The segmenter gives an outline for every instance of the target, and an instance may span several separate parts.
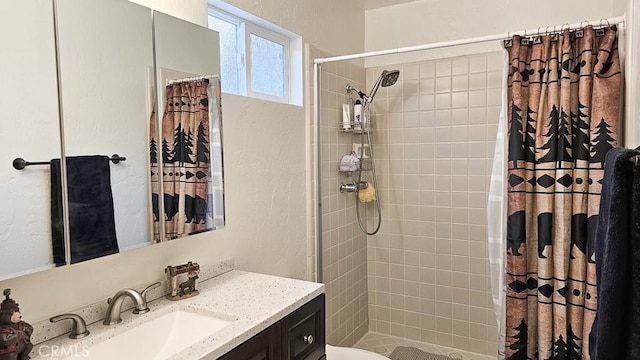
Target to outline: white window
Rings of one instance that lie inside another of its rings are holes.
[[[301,95],[293,94],[301,85],[297,86],[297,74],[301,72],[301,48],[301,39],[297,36],[236,9],[229,9],[228,4],[223,10],[216,6],[209,5],[208,22],[209,28],[220,33],[221,63],[221,79],[223,92],[282,102],[289,103],[297,103]],[[294,62],[299,59],[300,65]],[[293,69],[297,66],[300,70]]]

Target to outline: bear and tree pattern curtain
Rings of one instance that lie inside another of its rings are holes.
[[[606,153],[617,144],[621,89],[621,72],[615,27],[599,29],[588,26],[579,30],[541,36],[531,39],[514,36],[509,48],[509,68],[507,97],[509,130],[508,135],[506,278],[506,329],[505,358],[513,360],[554,360],[589,359],[588,339],[597,306],[594,246],[605,157]]]

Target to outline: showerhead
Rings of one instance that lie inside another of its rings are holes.
[[[384,70],[381,75],[381,80],[382,78],[381,85],[379,86],[386,87],[391,86],[395,84],[397,81],[399,77],[400,72],[399,70],[395,70],[387,71],[389,70]]]
[[[379,78],[372,89],[370,94],[368,97],[368,102],[372,102],[374,97],[378,90],[379,86],[386,87],[394,85],[397,81],[400,73],[399,70],[384,70],[381,74]]]
[[[386,87],[394,85],[397,81],[399,77],[400,71],[398,70],[384,70],[372,88],[371,92],[368,96],[363,92],[351,85],[347,85],[346,88],[347,92],[355,91],[358,94],[365,104],[372,102],[375,95],[379,87]]]

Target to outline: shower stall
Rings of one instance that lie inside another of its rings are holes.
[[[354,55],[336,56],[312,49],[314,85],[314,123],[311,127],[314,179],[316,278],[327,286],[327,342],[333,345],[360,347],[387,355],[398,345],[415,343],[442,353],[454,353],[465,359],[494,359],[502,349],[499,325],[504,316],[495,315],[504,310],[503,299],[504,246],[487,240],[502,239],[502,234],[492,232],[504,226],[498,221],[487,223],[487,207],[494,154],[501,151],[503,129],[499,129],[505,95],[505,57],[502,51],[420,61],[412,56],[405,63],[398,54],[459,45],[504,40],[514,32],[476,38]],[[343,131],[342,104],[353,104],[357,98],[364,104],[369,131]],[[341,157],[365,146],[369,146],[374,166],[350,173],[338,171]],[[365,68],[359,58],[396,54],[384,67]],[[376,201],[364,203],[358,202],[358,192],[373,183]],[[621,24],[624,18],[603,19],[608,24]],[[345,184],[353,184],[353,192],[341,192]],[[581,23],[566,25],[570,29],[583,28]],[[535,29],[516,34],[536,34]],[[369,96],[364,89],[372,89]]]
[[[399,341],[415,341],[451,349],[495,356],[497,345],[497,330],[491,295],[487,250],[486,203],[501,102],[503,60],[501,52],[469,56],[389,65],[385,67],[367,68],[356,62],[342,61],[321,66],[318,75],[318,168],[319,178],[316,196],[320,199],[318,227],[320,263],[318,274],[327,291],[327,340],[331,345],[357,346],[387,355]],[[344,131],[342,124],[342,104],[351,104],[359,98],[363,104],[363,116],[369,116],[370,131]],[[370,146],[371,169],[346,173],[338,171],[340,159],[353,151],[353,144]],[[358,201],[359,185],[350,192],[340,192],[340,185],[351,184],[373,184],[377,201],[365,203]],[[331,56],[314,49],[311,56],[318,58]]]

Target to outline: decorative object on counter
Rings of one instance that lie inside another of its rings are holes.
[[[199,278],[200,268],[198,264],[190,261],[188,263],[176,266],[167,266],[165,272],[167,275],[171,289],[171,292],[167,295],[167,299],[175,301],[192,297],[197,295],[200,293],[196,288],[196,280]],[[179,284],[178,283],[178,275],[187,273],[187,280]]]
[[[30,360],[29,354],[33,347],[31,340],[31,336],[33,332],[33,327],[29,324],[23,321],[18,304],[14,300],[10,298],[11,290],[6,288],[3,292],[5,298],[0,307],[0,360]]]

